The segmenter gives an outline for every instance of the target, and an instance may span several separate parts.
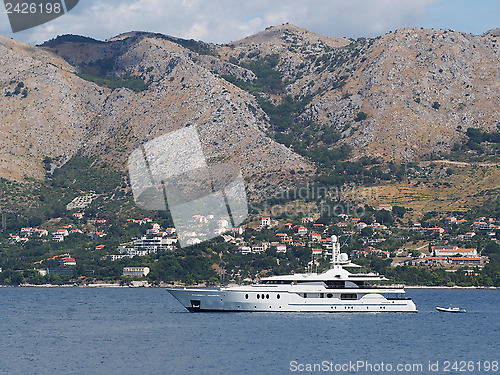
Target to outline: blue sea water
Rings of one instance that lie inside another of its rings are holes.
[[[0,288],[0,374],[239,374],[291,374],[296,373],[373,374],[395,373],[418,374],[459,374],[500,373],[498,366],[500,347],[500,290],[408,290],[419,309],[418,314],[390,313],[366,314],[217,313],[189,313],[162,288]],[[451,304],[467,309],[467,314],[438,313],[434,308]]]

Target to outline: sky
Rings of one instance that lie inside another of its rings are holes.
[[[451,29],[476,34],[481,34],[491,29],[500,27],[500,0],[253,0],[249,1],[227,0],[80,0],[79,4],[68,13],[50,22],[22,32],[12,33],[5,9],[0,3],[0,34],[26,43],[37,44],[63,34],[77,34],[104,40],[128,31],[152,31],[178,37],[216,43],[228,43],[262,31],[267,27],[288,22],[325,36],[374,37],[404,27],[420,27],[440,29]]]

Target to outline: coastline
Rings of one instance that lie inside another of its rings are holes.
[[[14,287],[29,288],[73,288],[77,287],[84,288],[156,288],[179,287],[195,287],[202,288],[207,286],[202,284],[188,285],[184,285],[161,283],[158,285],[151,284],[143,282],[136,282],[136,283],[124,285],[119,283],[99,283],[75,285],[69,284],[60,285],[52,284],[45,284],[37,285],[33,284],[9,285],[0,285],[0,288],[10,288]],[[464,289],[475,290],[500,290],[500,287],[490,286],[437,286],[415,285],[407,286],[403,287],[407,290],[416,289],[440,289],[453,290],[451,289],[460,290]]]

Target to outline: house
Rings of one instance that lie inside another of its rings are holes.
[[[304,217],[304,219],[303,217],[301,221],[302,223],[303,224],[308,224],[313,222],[314,221],[313,218],[309,217]]]
[[[321,234],[312,232],[311,234],[310,232],[310,237],[312,241],[317,241],[321,240],[322,237]]]
[[[345,222],[340,222],[336,224],[339,228],[346,228],[348,224]]]
[[[64,235],[60,234],[53,234],[52,239],[54,241],[59,242],[63,242],[64,240]]]
[[[48,235],[48,231],[45,229],[36,229],[36,233],[38,233],[39,237],[46,236]]]
[[[59,265],[62,266],[76,266],[76,262],[74,258],[70,257],[64,257],[59,260]]]
[[[367,224],[363,222],[360,222],[356,224],[356,228],[359,230],[361,230],[369,226]]]
[[[308,233],[308,229],[302,225],[298,227],[297,232],[300,235],[306,235]]]
[[[392,205],[388,204],[381,204],[379,205],[377,210],[381,210],[392,211]]]
[[[229,228],[229,221],[225,219],[221,219],[217,221],[217,223],[218,227],[223,228]]]
[[[318,248],[313,248],[312,251],[312,255],[321,256],[323,255],[324,249]]]
[[[476,234],[473,232],[468,232],[463,235],[461,235],[464,241],[465,240],[471,240]]]
[[[245,231],[243,227],[236,227],[232,228],[232,230],[233,234],[238,235],[242,235],[244,232]]]
[[[292,229],[293,225],[292,223],[285,223],[284,225],[285,229],[289,229],[288,230]]]
[[[239,249],[237,250],[239,250],[241,254],[248,254],[252,252],[252,248],[248,246],[241,246],[237,248]]]
[[[454,257],[456,258],[451,258],[451,263],[454,264],[468,264],[477,265],[481,264],[481,258],[477,257]]]
[[[123,276],[140,277],[148,275],[150,271],[149,267],[124,267],[123,270]]]
[[[253,246],[252,247],[252,253],[260,253],[264,252],[269,248],[269,244],[267,243],[261,243],[261,244]]]
[[[174,228],[166,228],[165,231],[166,234],[169,235],[173,235],[176,231],[176,229]]]
[[[271,225],[271,221],[270,217],[262,217],[261,222],[261,226],[264,227],[269,226]]]
[[[202,242],[201,240],[195,237],[192,237],[190,238],[186,241],[187,246],[188,245],[193,245],[198,244]]]
[[[456,246],[441,246],[443,247],[436,246],[432,246],[431,249],[437,257],[442,256],[447,257],[451,257],[457,255],[459,255],[463,257],[474,258],[478,256],[477,249],[467,249],[459,248]]]
[[[487,230],[494,229],[495,227],[495,225],[490,223],[491,222],[479,221],[475,221],[471,226],[472,229],[479,230]]]
[[[457,220],[457,218],[455,217],[446,217],[444,220],[445,224],[449,224],[448,225],[456,222]]]
[[[287,249],[285,244],[278,244],[277,243],[276,248],[277,253],[286,253]]]
[[[66,229],[58,229],[57,231],[53,233],[53,235],[57,235],[68,236],[69,234],[68,230]]]
[[[427,263],[436,264],[442,264],[447,262],[447,257],[427,257],[423,258],[423,261]]]
[[[146,234],[153,235],[158,234],[160,232],[161,228],[159,224],[155,223],[153,223],[151,228],[146,231]]]
[[[209,222],[205,216],[201,215],[193,215],[192,218],[195,223],[199,223],[200,224]]]
[[[223,233],[227,232],[228,228],[226,227],[219,227],[214,230],[214,234],[219,235],[223,234]]]

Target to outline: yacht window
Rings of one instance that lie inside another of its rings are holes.
[[[266,296],[266,299],[269,299],[270,298],[268,293]]]
[[[245,298],[248,299],[249,297],[248,293],[247,295],[246,293]]]
[[[333,296],[333,294],[329,293],[327,294],[327,298],[332,298]]]
[[[280,299],[280,294],[277,294],[277,299]]]
[[[261,297],[263,300],[265,298],[264,294],[262,294]]]
[[[343,281],[335,280],[331,280],[326,282],[328,288],[344,288],[345,286],[345,282]]]
[[[341,299],[344,300],[356,300],[357,298],[357,294],[341,294]]]
[[[307,298],[307,293],[304,293],[303,296],[305,298]]]
[[[257,299],[260,299],[260,295],[258,293],[257,295]]]

